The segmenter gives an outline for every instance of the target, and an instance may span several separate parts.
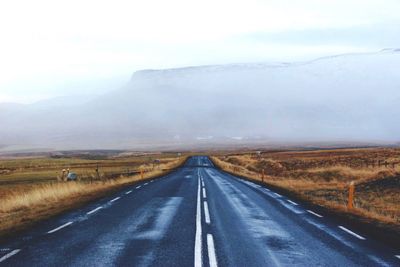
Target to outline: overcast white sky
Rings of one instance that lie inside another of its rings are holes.
[[[193,65],[270,61],[287,61],[309,59],[319,56],[350,52],[376,51],[388,47],[400,47],[400,0],[242,0],[209,0],[195,1],[191,0],[95,1],[74,0],[62,1],[47,0],[25,1],[14,0],[0,2],[0,102],[12,102],[27,103],[60,95],[96,94],[117,88],[126,82],[135,70],[150,68],[166,68]]]

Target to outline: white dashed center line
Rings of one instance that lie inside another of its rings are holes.
[[[280,197],[281,197],[283,196],[277,193],[273,193],[277,196]]]
[[[14,250],[0,258],[0,262],[2,262],[11,257],[15,255],[21,251],[20,249],[16,249]]]
[[[400,255],[395,255],[396,258],[400,259]]]
[[[102,207],[98,207],[98,208],[92,210],[88,212],[87,211],[87,215],[89,215],[101,209],[102,209]]]
[[[141,187],[141,186],[137,186],[136,189],[142,188]]]
[[[117,197],[113,199],[109,202],[113,202],[116,201],[120,199],[120,197]]]
[[[203,266],[202,261],[202,236],[201,215],[201,209],[200,188],[200,178],[198,178],[198,188],[197,199],[196,220],[196,225],[195,244],[195,248],[194,255],[195,253],[194,262],[194,266],[197,267],[201,267]]]
[[[206,198],[206,193],[205,188],[202,189],[203,193],[203,198]]]
[[[339,226],[339,228],[348,233],[352,235],[361,240],[365,240],[367,239],[357,234],[346,228],[342,226]]]
[[[64,228],[72,224],[74,222],[67,222],[69,223],[65,223],[65,224],[58,227],[54,229],[47,232],[49,234],[51,234]]]
[[[317,217],[322,218],[323,216],[310,210],[307,210],[307,212]]]
[[[210,217],[209,213],[208,204],[205,200],[203,204],[204,204],[205,221],[207,224],[210,224]]]
[[[131,189],[129,192],[128,190],[125,194],[127,195],[131,193],[132,191]]]
[[[288,202],[294,205],[298,205],[299,204],[295,202],[290,200],[287,200]]]
[[[215,248],[213,237],[211,234],[207,234],[207,244],[208,248],[209,264],[210,267],[217,267],[217,261],[216,257]]]
[[[148,185],[148,182],[147,182],[143,185]]]

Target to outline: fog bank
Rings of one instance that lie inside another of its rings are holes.
[[[161,70],[145,70],[134,73],[131,79],[123,88],[111,91],[104,96],[50,101],[29,105],[0,104],[0,149],[5,150],[25,148],[77,149],[100,148],[133,148],[161,146],[182,147],[203,144],[220,144],[292,142],[298,143],[315,142],[375,142],[394,143],[400,141],[400,125],[396,122],[400,116],[400,49],[390,49],[378,53],[362,54],[350,54],[324,58],[308,62],[244,64],[206,66]]]

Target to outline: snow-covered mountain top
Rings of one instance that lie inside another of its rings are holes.
[[[143,78],[148,77],[152,77],[160,75],[176,75],[183,74],[225,71],[238,71],[259,70],[275,68],[284,68],[301,66],[320,62],[330,64],[329,61],[336,60],[349,61],[374,59],[382,58],[382,56],[390,57],[391,56],[400,56],[400,48],[386,48],[378,52],[350,53],[327,56],[322,57],[310,60],[287,62],[266,62],[244,63],[221,64],[215,65],[211,65],[191,66],[178,68],[160,69],[148,69],[136,71],[132,76],[132,80],[138,77]]]

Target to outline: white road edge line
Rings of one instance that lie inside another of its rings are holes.
[[[51,234],[64,228],[72,224],[74,222],[69,222],[67,223],[66,223],[54,229],[47,232],[49,234]]]
[[[307,210],[307,212],[311,214],[320,218],[324,217],[323,216],[310,210]]]
[[[141,186],[137,186],[136,189],[142,188],[141,187]]]
[[[277,193],[273,193],[277,196],[280,197],[281,197],[283,196]]]
[[[298,205],[299,204],[295,202],[290,200],[287,200],[288,202],[294,205]]]
[[[206,198],[206,193],[205,188],[202,189],[203,193],[203,198]]]
[[[132,191],[131,189],[129,192],[128,190],[125,194],[127,195],[131,193]]]
[[[400,255],[395,255],[396,258],[400,259]]]
[[[210,216],[208,206],[208,204],[205,200],[203,204],[204,208],[205,218],[205,222],[208,224],[210,224]]]
[[[109,202],[113,202],[116,201],[120,199],[120,197],[117,197],[113,199]]]
[[[195,244],[195,248],[194,254],[195,252],[194,262],[194,266],[197,267],[202,267],[202,240],[202,236],[201,215],[201,210],[200,189],[200,178],[198,178],[198,185],[197,200],[196,221],[196,225]]]
[[[11,257],[15,255],[21,251],[21,249],[16,249],[14,250],[0,258],[0,262],[2,262]]]
[[[211,267],[217,267],[217,261],[216,257],[215,248],[213,237],[211,234],[207,234],[207,245],[208,249],[209,265]]]
[[[94,209],[88,212],[87,211],[87,215],[89,215],[101,209],[102,209],[101,205],[100,207]]]
[[[357,234],[346,228],[342,226],[339,226],[339,228],[348,233],[352,235],[361,240],[365,240],[367,239]]]

